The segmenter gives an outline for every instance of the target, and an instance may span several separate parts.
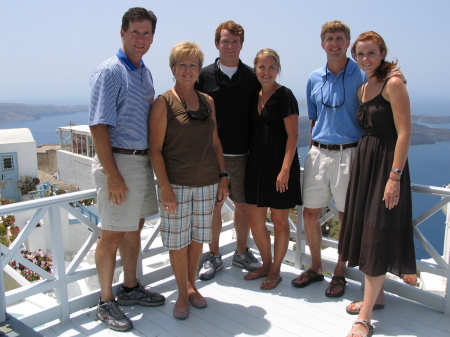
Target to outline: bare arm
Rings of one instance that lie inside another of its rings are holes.
[[[107,195],[109,200],[118,205],[119,205],[126,200],[126,193],[128,189],[122,176],[120,173],[113,155],[110,136],[106,124],[100,124],[89,127],[92,135],[95,151],[105,171],[107,182],[107,186],[108,190]]]
[[[386,85],[386,97],[391,105],[393,113],[394,121],[398,136],[394,154],[394,158],[392,168],[403,170],[408,154],[410,144],[411,130],[411,126],[410,105],[408,93],[402,79],[398,77],[392,77]],[[383,200],[384,200],[387,208],[391,209],[398,204],[400,189],[400,176],[394,173],[390,173],[390,179],[387,181]]]
[[[276,190],[281,193],[286,191],[289,187],[288,184],[290,172],[290,168],[292,163],[293,158],[295,154],[298,138],[298,115],[293,114],[283,119],[284,123],[288,138],[287,138],[285,150],[285,154],[282,166],[277,178],[276,183]]]
[[[315,125],[316,121],[317,120],[311,120],[310,123],[310,149],[312,146],[312,131]]]
[[[163,97],[159,96],[154,102],[151,111],[149,121],[149,152],[153,168],[158,180],[158,183],[161,190],[161,199],[163,210],[171,214],[176,214],[177,210],[177,205],[176,198],[169,181],[162,152],[163,145],[167,126],[167,108]]]
[[[212,111],[212,117],[215,123],[215,127],[213,133],[213,146],[215,153],[219,170],[220,172],[225,171],[225,166],[224,162],[223,151],[217,130],[217,126],[215,113],[215,109],[214,102],[212,98],[208,96],[208,101],[211,107]],[[219,183],[217,195],[217,204],[221,204],[224,203],[229,193],[228,188],[228,177],[222,177]]]

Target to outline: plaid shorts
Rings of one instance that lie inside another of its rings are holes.
[[[161,211],[161,220],[160,231],[164,248],[170,250],[179,250],[189,245],[192,240],[201,243],[207,243],[211,242],[212,236],[212,219],[214,206],[216,201],[218,184],[216,184],[200,187],[194,187],[175,185],[171,186],[176,197],[177,203],[177,214],[170,214],[165,211],[161,203],[161,191],[158,187],[158,198]]]

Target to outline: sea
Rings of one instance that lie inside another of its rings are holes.
[[[440,187],[450,184],[450,142],[439,142],[435,144],[416,145],[410,146],[409,157],[409,162],[411,174],[411,179],[414,184],[428,185]],[[80,112],[70,114],[46,116],[36,120],[31,120],[9,123],[0,125],[0,129],[21,128],[29,128],[33,135],[37,145],[50,144],[59,144],[59,138],[57,132],[58,127],[66,126],[70,123],[77,125],[85,125],[88,121],[88,112]],[[439,211],[419,226],[419,229],[432,244],[441,255],[443,251],[443,239],[445,232],[445,217],[443,212]],[[420,215],[433,205],[439,201],[439,197],[426,195],[418,193],[413,193],[413,217],[415,218]],[[416,256],[420,259],[426,259],[430,257],[424,250],[420,243],[416,241]],[[308,147],[299,147],[298,150],[302,167],[308,151]],[[450,129],[450,123],[445,124],[423,124],[429,127]]]

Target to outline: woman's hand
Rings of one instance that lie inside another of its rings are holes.
[[[394,180],[389,178],[386,184],[385,190],[383,198],[383,201],[385,201],[385,206],[390,210],[392,209],[398,204],[400,196],[400,180],[398,179]]]
[[[161,199],[163,211],[164,211],[170,214],[176,214],[177,212],[177,204],[175,195],[171,187],[166,187],[168,188],[161,189]]]
[[[289,172],[290,171],[285,171],[281,170],[279,174],[276,181],[276,191],[282,193],[288,190]]]
[[[216,204],[223,204],[227,198],[229,193],[228,186],[228,178],[226,177],[222,177],[220,180],[217,193]]]

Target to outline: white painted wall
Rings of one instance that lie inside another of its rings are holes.
[[[28,176],[37,177],[37,169],[38,171],[37,160],[36,143],[29,128],[21,128],[19,129],[3,129],[0,133],[0,153],[17,152],[19,176],[23,176],[28,175]]]
[[[82,190],[90,189],[94,187],[92,179],[91,169],[93,160],[93,158],[88,157],[61,150],[58,150],[56,154],[57,159],[58,171],[58,180],[59,180],[67,184],[72,184],[78,187]]]

